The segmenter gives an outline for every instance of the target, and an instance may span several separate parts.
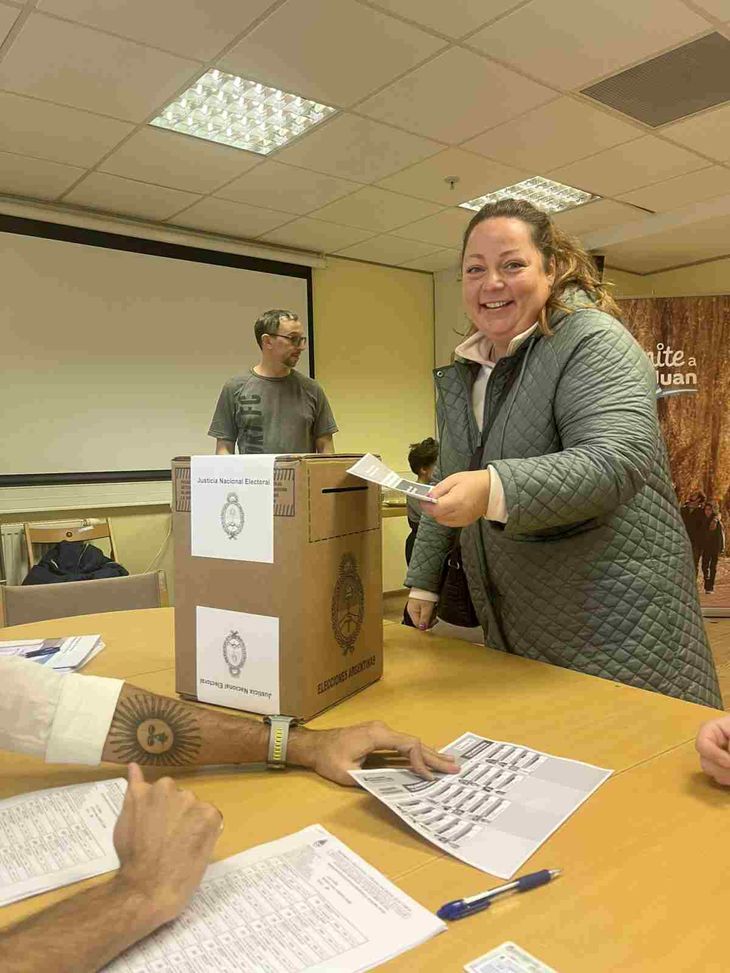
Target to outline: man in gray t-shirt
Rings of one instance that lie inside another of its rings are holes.
[[[295,314],[285,310],[271,310],[264,313],[255,324],[254,333],[261,352],[261,361],[245,375],[232,378],[223,385],[208,433],[216,439],[216,454],[233,454],[237,443],[239,453],[334,453],[333,438],[337,426],[325,393],[317,382],[296,372],[295,367],[306,344],[304,327]]]

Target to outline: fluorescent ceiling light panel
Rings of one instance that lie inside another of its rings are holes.
[[[276,150],[334,113],[336,109],[253,81],[212,69],[205,74],[177,99],[169,104],[150,124],[159,127],[264,155]]]
[[[573,208],[601,198],[602,197],[540,177],[534,177],[519,183],[459,204],[463,208],[478,211],[484,204],[510,198],[514,198],[528,201],[545,212],[554,213]]]

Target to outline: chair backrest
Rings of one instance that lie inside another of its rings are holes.
[[[111,560],[118,561],[117,552],[110,518],[105,518],[102,523],[86,526],[46,526],[40,527],[30,523],[23,524],[28,556],[28,562],[30,567],[37,563],[38,558],[33,546],[43,544],[47,545],[54,544],[64,541],[79,541],[86,542],[103,538],[109,538]]]
[[[164,572],[160,571],[123,577],[39,585],[13,586],[0,585],[0,626],[17,625],[46,619],[70,617],[77,615],[136,609],[164,607],[168,604],[166,580]],[[68,633],[58,632],[60,636]]]

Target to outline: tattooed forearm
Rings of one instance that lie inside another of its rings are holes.
[[[104,758],[122,763],[135,762],[141,764],[160,766],[178,766],[195,763],[201,747],[202,737],[199,718],[193,707],[175,700],[137,690],[123,693],[115,711],[106,742]]]
[[[202,707],[195,703],[158,695],[124,682],[102,752],[102,760],[114,763],[134,763],[164,767],[215,764],[239,764],[265,761],[267,753],[269,730],[261,721],[233,715],[221,710]]]

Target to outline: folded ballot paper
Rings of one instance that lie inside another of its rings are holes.
[[[554,756],[517,743],[489,739],[467,731],[440,751],[455,759],[460,766],[459,774],[438,775],[432,780],[425,780],[406,769],[379,769],[350,771],[351,776],[363,787],[385,804],[412,828],[439,848],[477,868],[502,878],[511,878],[520,867],[610,775],[613,771],[574,760]]]
[[[346,471],[351,474],[389,489],[413,497],[424,502],[437,503],[435,499],[429,496],[430,485],[402,478],[399,474],[390,469],[372,454],[366,454]]]
[[[70,672],[78,670],[98,654],[105,646],[100,635],[88,635],[25,640],[0,641],[0,659],[10,657],[23,657],[60,672]]]

